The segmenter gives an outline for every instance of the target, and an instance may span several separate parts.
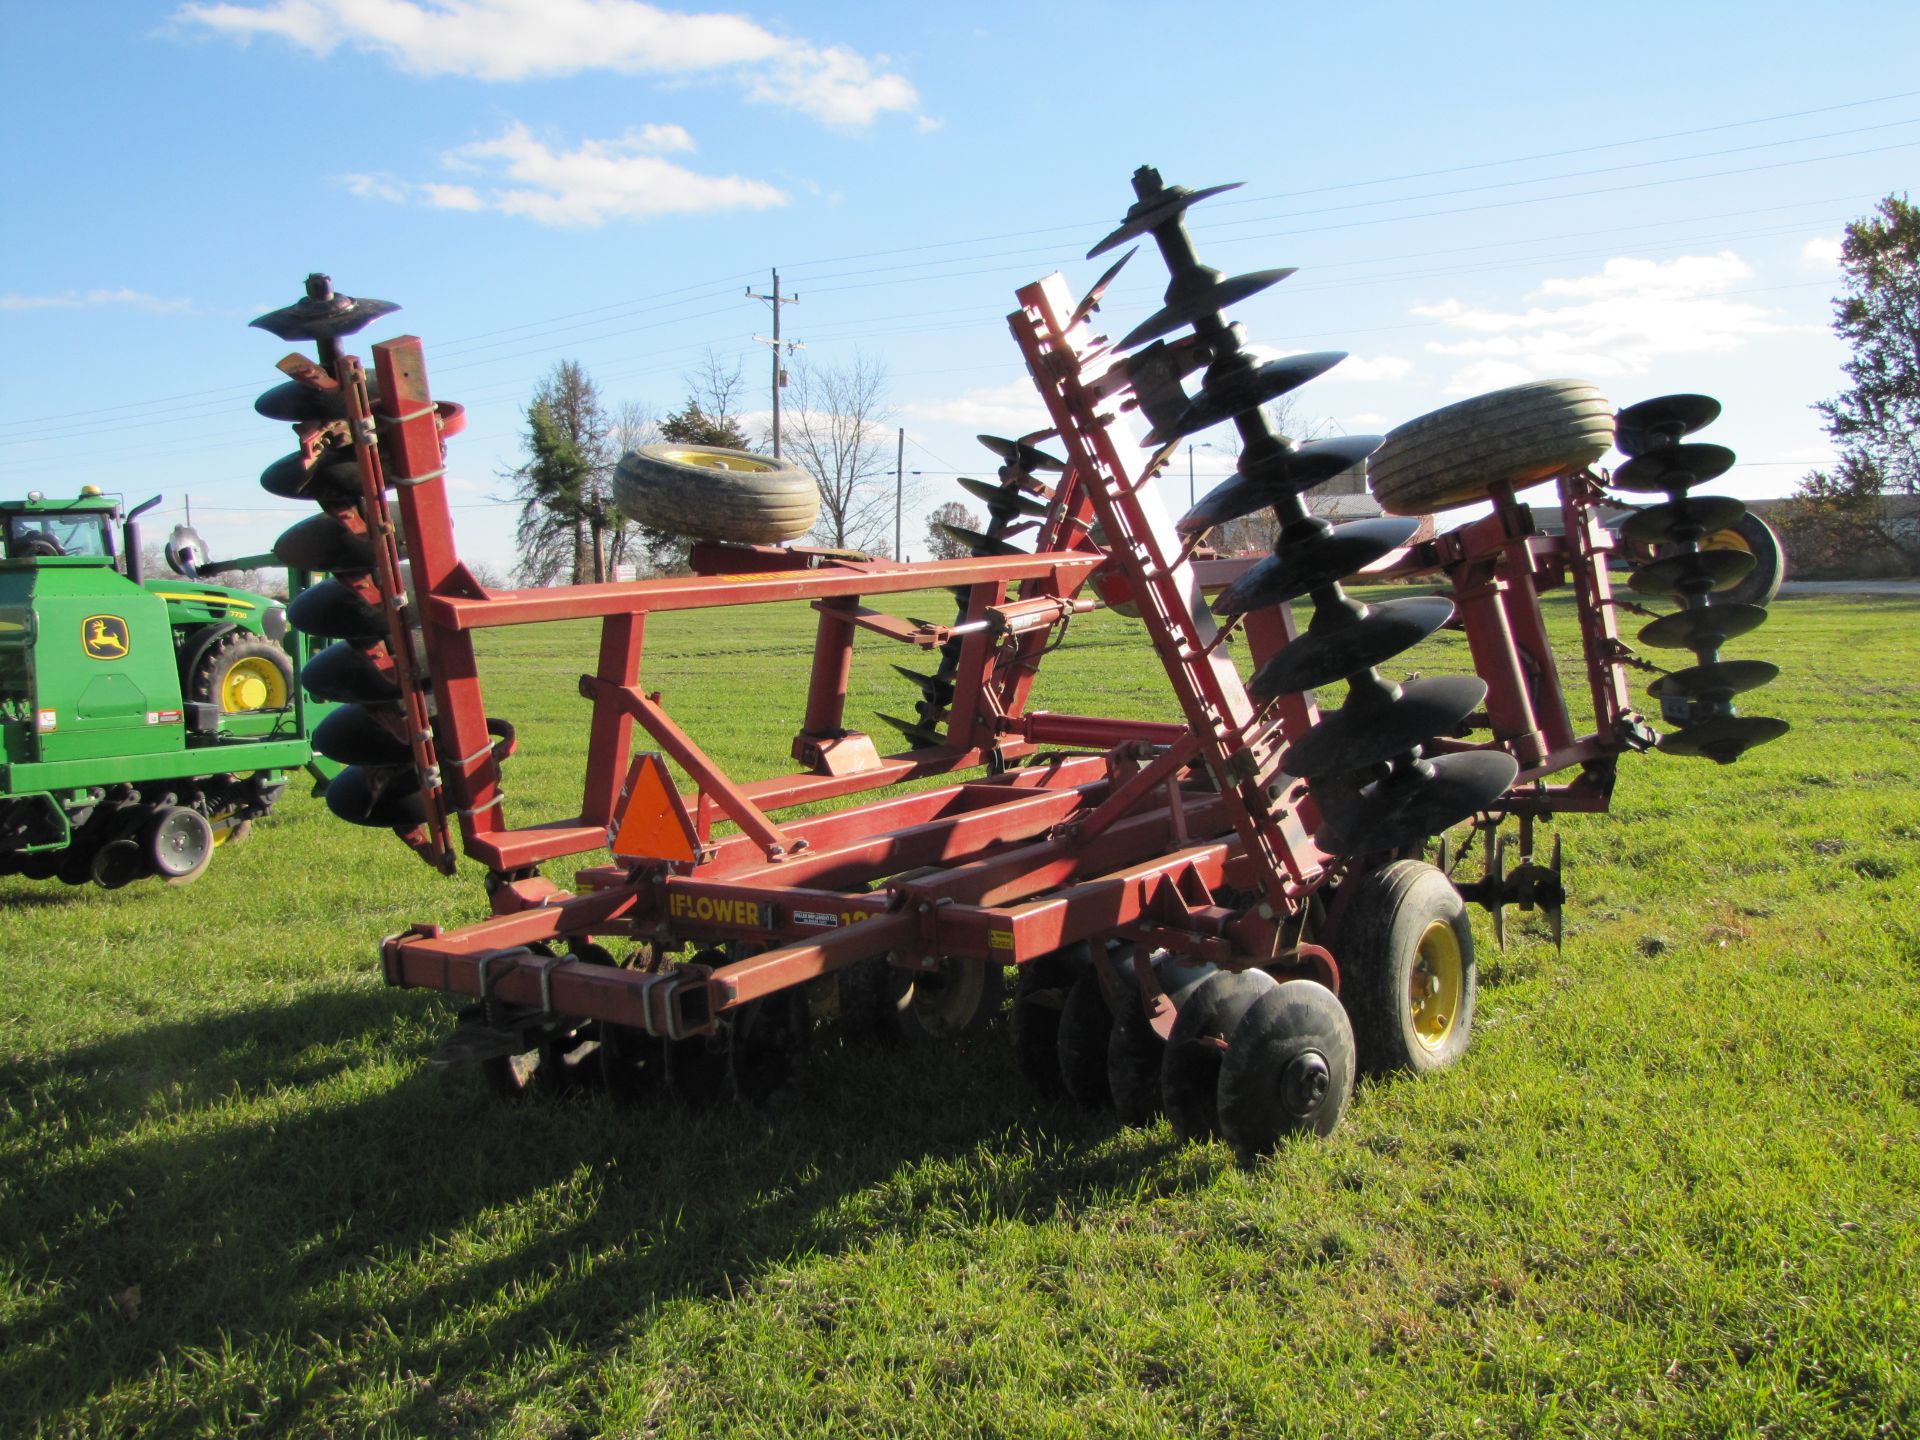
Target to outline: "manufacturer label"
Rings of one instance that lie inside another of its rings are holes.
[[[771,908],[749,899],[698,895],[676,892],[669,897],[669,915],[674,918],[746,928],[771,929]]]
[[[127,624],[123,617],[107,614],[97,614],[85,618],[82,623],[82,640],[84,653],[90,658],[108,660],[124,658],[129,652],[130,638]]]

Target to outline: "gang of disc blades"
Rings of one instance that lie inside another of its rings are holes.
[[[993,512],[1010,515],[1045,516],[1049,507],[1046,502],[1013,488],[971,477],[958,477],[958,484],[970,494],[981,500]]]
[[[306,297],[292,305],[262,315],[249,322],[251,327],[260,328],[285,341],[313,341],[337,338],[355,333],[376,319],[402,308],[397,303],[332,294],[324,298]]]
[[[1425,763],[1432,768],[1429,775],[1410,767],[1352,793],[1340,794],[1332,787],[1322,787],[1314,792],[1326,818],[1314,837],[1317,845],[1330,854],[1355,855],[1399,849],[1425,842],[1427,838],[1494,805],[1513,782],[1520,768],[1514,756],[1496,750],[1441,755]]]
[[[1283,764],[1287,773],[1312,782],[1340,775],[1402,755],[1437,736],[1452,735],[1483,701],[1489,687],[1475,676],[1444,676],[1411,681],[1402,686],[1400,696],[1387,700],[1370,688],[1360,691],[1339,709],[1328,713],[1288,749]]]
[[[1662,736],[1658,743],[1659,750],[1671,754],[1704,756],[1722,764],[1731,763],[1748,750],[1783,736],[1790,728],[1787,722],[1772,718],[1740,715],[1724,715],[1700,722]]]
[[[1103,273],[1078,304],[1069,319],[1067,327],[1070,329],[1084,319],[1097,308],[1105,292],[1123,268],[1137,252],[1136,247],[1126,252]]]
[[[1305,528],[1296,539],[1283,532],[1271,555],[1237,577],[1212,600],[1211,609],[1220,616],[1244,613],[1298,598],[1314,590],[1353,575],[1406,544],[1420,527],[1417,518],[1384,517],[1352,522],[1326,530]]]
[[[1658,677],[1645,692],[1654,699],[1727,697],[1762,687],[1778,677],[1780,667],[1770,662],[1755,660],[1733,660],[1690,667]]]
[[[1085,258],[1092,259],[1179,216],[1188,207],[1204,199],[1241,187],[1247,182],[1234,182],[1195,190],[1182,186],[1169,187],[1131,207],[1123,224],[1104,238],[1088,252]]]
[[[974,557],[1024,555],[1029,553],[1008,541],[960,526],[944,522],[937,522],[937,528],[956,543],[967,547]]]
[[[1703,428],[1719,417],[1722,409],[1720,402],[1712,397],[1698,394],[1674,394],[1646,400],[1624,408],[1616,416],[1616,449],[1630,457],[1649,452]]]
[[[1698,531],[1700,535],[1712,534],[1735,524],[1749,509],[1743,502],[1731,496],[1691,496],[1637,510],[1621,524],[1620,533],[1628,541],[1651,546],[1683,539],[1686,531]]]
[[[1063,471],[1066,463],[1025,442],[981,433],[975,438],[1005,463],[1024,473],[1043,471]]]
[[[1645,493],[1685,490],[1695,485],[1716,479],[1731,469],[1737,458],[1735,452],[1724,446],[1699,442],[1685,442],[1674,444],[1630,460],[1611,472],[1607,483],[1612,488]]]
[[[277,537],[273,549],[274,558],[289,568],[325,573],[370,571],[375,563],[373,548],[367,536],[354,532],[333,515],[322,512],[297,523]]]
[[[1322,375],[1348,357],[1345,351],[1310,352],[1277,358],[1220,382],[1210,382],[1203,386],[1182,415],[1169,427],[1156,427],[1142,443],[1157,446],[1169,440],[1194,434],[1265,404]]]
[[[1138,326],[1119,342],[1118,349],[1126,350],[1224,309],[1266,289],[1295,273],[1298,267],[1283,267],[1221,279],[1169,303]]]
[[[1765,622],[1769,615],[1765,607],[1749,604],[1712,604],[1684,609],[1651,622],[1637,633],[1637,643],[1655,648],[1706,649],[1750,632]]]
[[[1360,618],[1313,628],[1288,644],[1254,675],[1248,689],[1257,698],[1264,700],[1280,694],[1313,690],[1380,663],[1412,647],[1447,623],[1454,613],[1453,602],[1442,597],[1417,597],[1390,601],[1368,608]]]
[[[1686,581],[1702,579],[1710,581],[1709,590],[1718,591],[1730,588],[1751,573],[1757,563],[1750,551],[1715,549],[1682,552],[1660,558],[1634,570],[1629,578],[1629,588],[1637,593],[1655,596],[1683,594]]]
[[[369,603],[349,586],[331,577],[313,584],[292,599],[287,606],[287,622],[304,633],[329,640],[374,641],[386,638],[389,632],[386,619],[380,607]]]
[[[360,472],[354,451],[349,447],[328,447],[311,466],[303,452],[296,451],[273,462],[261,472],[260,482],[263,489],[280,498],[326,502],[356,499],[361,495]]]

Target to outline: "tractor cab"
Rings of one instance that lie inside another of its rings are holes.
[[[35,491],[22,500],[0,501],[0,550],[8,560],[82,559],[106,560],[124,571],[124,557],[115,522],[120,518],[118,503],[94,486],[84,486],[78,498],[50,500]]]

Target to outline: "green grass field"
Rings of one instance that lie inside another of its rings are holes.
[[[1571,901],[1563,953],[1527,921],[1498,953],[1483,922],[1480,1031],[1464,1063],[1437,1078],[1363,1083],[1342,1130],[1241,1169],[1228,1151],[1033,1102],[1013,1072],[1004,1033],[917,1055],[823,1044],[794,1102],[770,1112],[619,1108],[600,1096],[508,1106],[423,1064],[456,1008],[448,998],[381,986],[375,944],[410,920],[462,923],[484,912],[477,871],[440,879],[384,834],[342,826],[302,792],[192,886],[102,892],[0,879],[0,1435],[620,1436],[856,1434],[1112,1436],[1915,1435],[1920,1416],[1920,606],[1904,600],[1792,598],[1733,652],[1785,666],[1761,705],[1796,728],[1736,766],[1630,756],[1611,815],[1563,820]],[[738,774],[774,774],[797,722],[809,615],[780,611],[663,617],[650,623],[647,677],[676,716]],[[489,636],[489,702],[523,733],[509,777],[515,819],[558,817],[576,808],[589,632],[577,627]],[[1149,716],[1171,709],[1158,667],[1127,621],[1087,616],[1043,674],[1041,704]],[[878,642],[864,649],[853,713],[909,704]],[[1429,673],[1466,669],[1463,643],[1447,635],[1408,657]]]

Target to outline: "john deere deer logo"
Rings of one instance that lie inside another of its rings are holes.
[[[83,620],[83,648],[89,657],[97,659],[122,659],[128,654],[130,641],[127,624],[121,617],[110,615],[92,615]]]

